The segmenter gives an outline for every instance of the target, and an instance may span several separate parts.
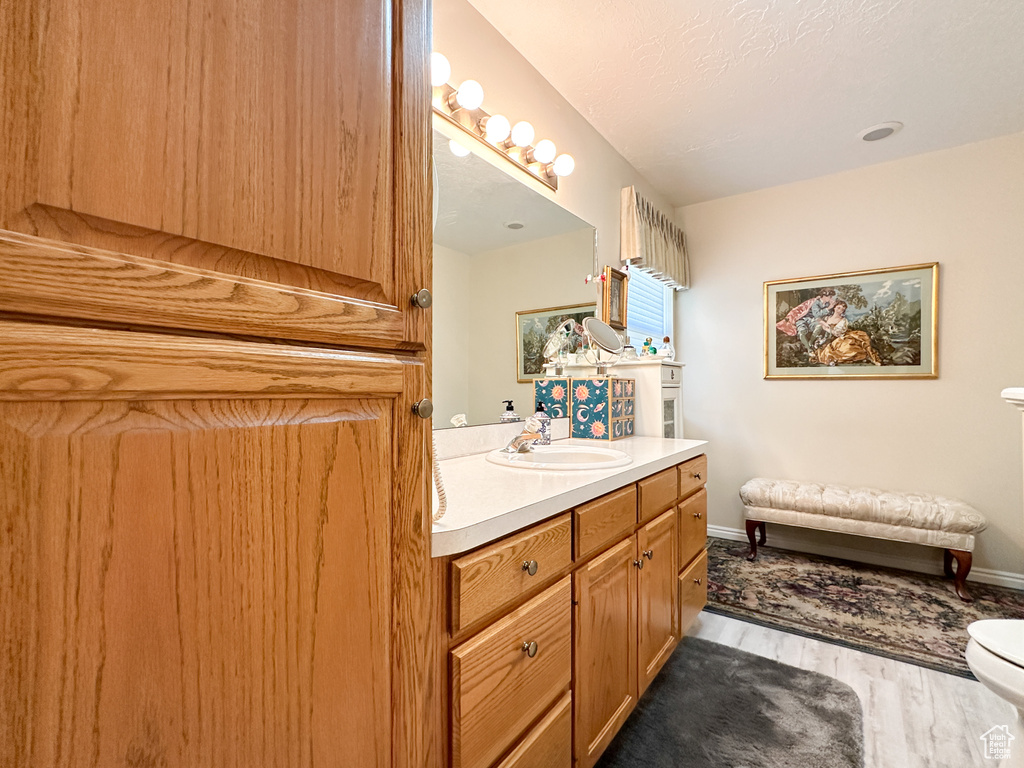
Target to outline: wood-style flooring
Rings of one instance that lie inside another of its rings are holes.
[[[981,736],[993,726],[1014,726],[1014,709],[978,682],[710,613],[701,613],[688,634],[773,659],[800,668],[832,676],[851,686],[859,695],[863,709],[865,732],[865,768],[994,768],[1010,764],[984,758]],[[756,745],[756,734],[751,734],[752,743]],[[1024,751],[1024,744],[1015,746]]]

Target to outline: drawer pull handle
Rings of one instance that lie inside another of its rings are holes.
[[[700,578],[695,578],[694,581],[695,584],[699,585],[702,583],[702,579]]]
[[[643,569],[644,565],[643,561],[641,560],[634,560],[633,562],[634,566],[641,570]]]
[[[653,558],[653,550],[649,549],[643,551],[643,556],[647,558],[648,560],[652,560]]]
[[[539,566],[537,561],[533,560],[523,561],[522,570],[528,573],[528,575],[533,576],[537,574]]]
[[[694,518],[699,519],[701,519],[702,515],[702,512],[698,511],[693,513]]]
[[[699,472],[694,472],[696,473],[692,473],[694,479],[698,481],[702,479],[702,474]]]
[[[532,658],[536,656],[538,652],[538,643],[531,641],[529,642],[523,642],[522,647],[522,651],[527,654],[528,657]]]

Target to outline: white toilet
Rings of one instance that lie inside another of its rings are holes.
[[[1010,703],[1016,709],[1016,722],[1011,725],[1012,740],[1009,760],[999,763],[1000,766],[1024,766],[1024,682],[1024,619],[993,619],[974,622],[968,628],[970,638],[965,654],[968,665],[978,680],[1000,697]]]

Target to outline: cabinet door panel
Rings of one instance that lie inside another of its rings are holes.
[[[407,323],[410,296],[428,274],[424,244],[428,228],[429,94],[425,78],[427,29],[423,0],[293,0],[213,0],[142,4],[128,0],[33,0],[34,12],[4,11],[5,77],[0,87],[12,118],[0,127],[4,155],[0,228],[157,261],[171,268],[197,268],[238,280],[256,280],[333,296],[336,341],[385,347],[423,341],[423,329]],[[106,320],[139,323],[153,322],[128,294]],[[222,330],[247,333],[244,312]],[[74,309],[54,300],[49,313],[68,316]],[[323,339],[292,328],[290,338]],[[375,311],[370,328],[365,327],[367,301]],[[361,316],[361,327],[348,327],[352,311]]]
[[[576,601],[574,676],[575,738],[576,766],[590,768],[597,760],[634,707],[637,699],[636,567],[634,563],[636,539],[631,536],[579,569],[574,576]]]
[[[643,693],[678,643],[676,628],[678,562],[676,553],[677,535],[676,510],[670,510],[639,530],[637,536],[639,556],[644,565],[639,574],[639,639],[638,643],[639,677],[639,693]]]
[[[680,623],[680,636],[685,633],[695,620],[707,602],[707,552],[703,551],[679,577]]]
[[[136,365],[179,382],[173,371],[190,366],[172,355],[175,340],[142,335],[152,349],[143,364],[129,351],[118,361],[106,356],[88,372],[89,345],[137,335],[48,328],[39,330],[76,367],[62,387],[46,390],[46,362],[34,381],[24,355],[0,356],[0,507],[0,558],[0,704],[6,737],[0,740],[0,765],[156,764],[174,766],[347,764],[383,768],[392,764],[393,655],[398,651],[392,633],[394,596],[403,589],[392,575],[395,394],[351,398],[345,391],[366,388],[357,378],[345,382],[343,354],[224,342],[217,366],[193,368],[192,395],[181,382],[176,399],[150,399],[120,391],[110,381],[132,380],[128,370]],[[238,387],[250,345],[279,365],[272,383],[254,375],[252,392]],[[362,356],[393,389],[400,386],[402,364],[384,356]],[[337,393],[303,394],[304,369]],[[16,323],[2,328],[16,352],[22,342]],[[332,379],[320,367],[331,359],[341,372]],[[37,399],[25,399],[36,384]]]
[[[679,506],[679,564],[683,568],[705,549],[707,542],[707,492],[704,488],[687,498]]]

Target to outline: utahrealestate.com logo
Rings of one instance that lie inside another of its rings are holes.
[[[984,750],[984,758],[1001,760],[1010,758],[1011,747],[1011,743],[1015,738],[1007,725],[993,727],[980,737],[985,743]]]

